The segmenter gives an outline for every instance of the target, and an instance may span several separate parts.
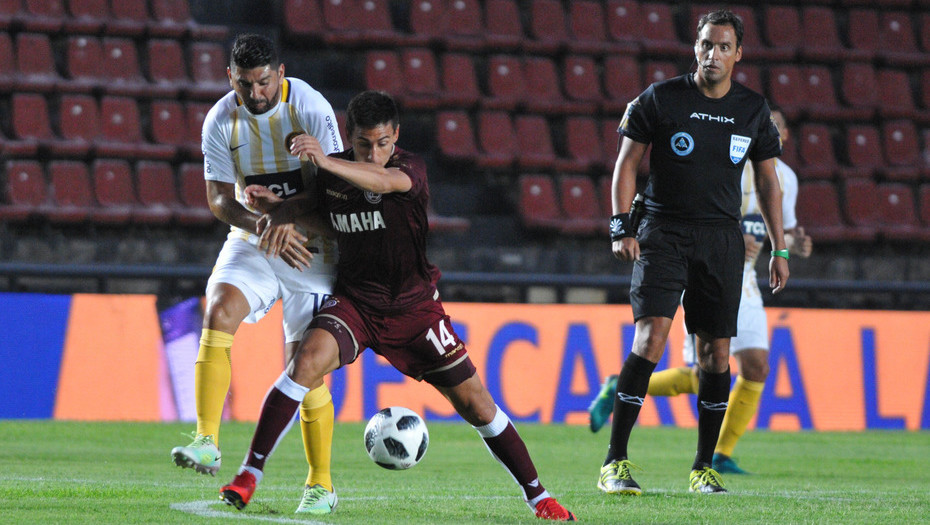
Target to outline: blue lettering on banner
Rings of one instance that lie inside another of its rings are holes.
[[[863,328],[861,332],[862,350],[863,384],[865,407],[866,429],[906,429],[905,419],[901,417],[885,417],[880,414],[878,406],[877,377],[875,349],[875,339],[874,328]]]
[[[564,423],[567,414],[571,412],[586,412],[591,399],[596,395],[599,389],[599,377],[588,325],[580,324],[571,324],[568,328],[560,370],[552,418],[553,422]],[[574,394],[571,390],[571,385],[576,365],[580,358],[588,388],[580,394]]]
[[[797,359],[794,343],[789,329],[785,327],[775,327],[772,332],[771,347],[769,358],[770,366],[770,378],[778,378],[781,366],[785,367],[791,388],[791,394],[787,396],[778,396],[773,379],[770,387],[763,390],[758,413],[756,427],[760,429],[768,429],[771,417],[775,414],[792,414],[797,417],[802,429],[808,430],[813,428],[808,401]]]
[[[450,404],[449,409],[451,413],[449,416],[439,412],[435,412],[429,409],[424,407],[424,418],[430,421],[462,422],[462,418],[452,409]],[[458,335],[463,344],[468,345],[468,331],[467,326],[456,322],[451,322],[453,331]]]
[[[647,397],[655,404],[661,426],[675,426],[676,422],[674,414],[671,408],[669,398],[665,396],[651,396]],[[623,362],[632,351],[632,347],[635,335],[635,324],[624,324],[621,328],[621,342]],[[669,346],[666,341],[665,349],[656,367],[655,371],[660,371],[669,368]],[[696,416],[696,396],[689,394],[690,404]]]
[[[930,429],[930,363],[928,363],[928,370],[925,379],[924,403],[922,412],[920,428],[926,430]]]
[[[379,403],[378,390],[380,383],[404,383],[406,376],[389,364],[382,364],[378,362],[378,355],[373,351],[365,351],[362,356],[362,369],[363,417],[367,420],[382,408]]]
[[[334,406],[334,417],[338,418],[344,404],[347,391],[347,384],[346,371],[347,367],[343,366],[333,371],[329,374],[330,378],[329,388]]]
[[[518,341],[524,341],[538,347],[538,332],[532,324],[516,322],[502,325],[491,341],[488,350],[488,359],[486,373],[487,388],[502,410],[509,415],[513,421],[526,422],[540,422],[540,410],[524,415],[517,414],[507,405],[502,388],[502,363],[507,347],[512,343]]]

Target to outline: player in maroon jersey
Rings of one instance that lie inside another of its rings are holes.
[[[404,374],[432,385],[449,400],[459,415],[476,428],[492,453],[520,485],[526,502],[539,518],[572,521],[576,517],[556,501],[539,482],[536,470],[524,443],[506,414],[499,408],[479,378],[465,348],[444,311],[436,286],[440,273],[426,258],[428,186],[425,164],[419,156],[396,147],[399,130],[399,115],[393,99],[384,92],[366,91],[354,97],[347,108],[347,132],[352,148],[327,157],[316,138],[303,134],[292,140],[291,153],[309,157],[318,168],[317,181],[322,198],[317,210],[336,233],[340,253],[334,292],[313,320],[293,359],[267,394],[247,458],[232,482],[221,489],[223,501],[240,509],[247,504],[261,478],[265,461],[286,429],[308,388],[328,373],[355,361],[362,350],[371,348]],[[263,220],[265,224],[294,217],[299,201],[277,205]],[[260,187],[247,190],[256,205],[268,207],[277,198]],[[273,239],[262,239],[271,254],[278,254]]]

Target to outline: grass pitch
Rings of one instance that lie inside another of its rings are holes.
[[[517,486],[489,454],[473,429],[464,424],[429,423],[431,443],[423,462],[408,471],[383,471],[369,460],[362,444],[363,424],[337,424],[335,436],[333,473],[340,502],[335,513],[325,517],[297,517],[293,513],[302,491],[306,465],[297,427],[290,432],[267,465],[265,479],[249,506],[240,512],[218,501],[218,488],[231,479],[245,453],[254,425],[228,422],[222,426],[223,467],[216,479],[175,467],[168,456],[171,447],[188,443],[193,424],[91,423],[40,421],[0,421],[0,523],[30,524],[225,523],[458,524],[481,523],[538,523],[520,497]],[[603,495],[595,486],[608,439],[607,428],[597,435],[580,426],[518,424],[547,489],[586,523],[930,523],[930,432],[804,433],[751,432],[743,439],[737,451],[740,464],[754,475],[725,477],[729,495],[703,496],[688,493],[688,479],[697,430],[636,427],[630,443],[631,459],[645,470],[633,474],[646,493],[639,498]]]

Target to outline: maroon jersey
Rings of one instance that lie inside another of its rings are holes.
[[[339,249],[339,259],[334,293],[343,294],[354,300],[359,308],[386,314],[394,313],[419,302],[433,299],[440,273],[426,258],[426,239],[428,231],[427,207],[429,196],[425,163],[419,156],[396,147],[386,166],[402,170],[412,181],[412,188],[404,193],[378,194],[360,189],[324,170],[320,170],[317,179],[322,195],[321,211],[336,231]],[[347,160],[354,160],[353,148],[330,156]]]

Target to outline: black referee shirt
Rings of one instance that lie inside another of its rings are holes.
[[[661,216],[696,222],[710,223],[740,219],[741,176],[745,162],[763,160],[781,155],[780,137],[764,97],[736,82],[732,82],[730,92],[718,99],[707,98],[698,90],[691,73],[653,84],[629,104],[618,131],[636,142],[652,145],[649,174],[644,203],[646,210]]]

